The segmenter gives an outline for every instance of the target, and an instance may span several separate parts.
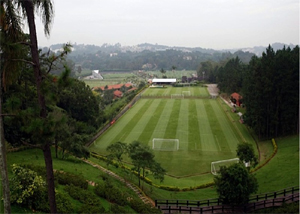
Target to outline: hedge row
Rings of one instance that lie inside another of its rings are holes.
[[[266,165],[276,154],[278,149],[278,147],[274,139],[272,139],[273,151],[272,155],[269,156],[264,162],[253,169],[250,170],[251,173],[255,172],[259,169]]]

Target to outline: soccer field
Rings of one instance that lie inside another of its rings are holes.
[[[161,151],[153,150],[157,161],[166,169],[169,175],[177,177],[190,176],[210,173],[210,162],[226,159],[235,158],[236,154],[235,150],[238,143],[242,141],[239,136],[235,131],[231,121],[230,122],[219,103],[216,99],[154,99],[142,98],[107,131],[99,138],[94,143],[89,150],[105,155],[107,154],[106,147],[112,143],[119,141],[126,143],[130,143],[135,140],[137,140],[151,147],[153,138],[179,139],[179,151]]]

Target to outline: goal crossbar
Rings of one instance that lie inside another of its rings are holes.
[[[179,150],[179,139],[171,139],[157,138],[153,138],[152,143],[152,149],[156,150],[165,151],[175,151]]]
[[[234,163],[238,163],[239,162],[239,158],[233,158],[231,159],[223,160],[211,162],[211,173],[214,175],[218,175],[218,172],[220,168],[220,166],[227,166]]]

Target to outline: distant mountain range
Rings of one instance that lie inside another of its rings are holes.
[[[265,50],[266,50],[267,46],[258,46],[245,48],[227,49],[220,50],[208,49],[197,47],[192,48],[188,47],[170,46],[155,44],[146,43],[140,44],[133,46],[123,46],[119,43],[115,44],[108,44],[106,43],[101,46],[92,45],[78,44],[73,44],[73,50],[72,55],[76,55],[84,53],[87,54],[96,53],[100,51],[106,53],[122,52],[124,53],[129,51],[132,52],[136,52],[149,51],[153,52],[169,50],[171,49],[180,51],[185,52],[200,52],[208,54],[212,54],[218,52],[227,52],[234,53],[240,51],[252,53],[260,57]],[[271,44],[272,48],[276,51],[283,48],[284,46],[292,49],[296,46],[292,44],[276,43]],[[62,44],[57,44],[49,46],[52,51],[58,51],[62,46]]]

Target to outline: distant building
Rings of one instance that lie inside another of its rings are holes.
[[[103,79],[102,75],[101,75],[99,70],[93,70],[92,73],[92,78],[97,79]]]
[[[119,98],[121,98],[123,95],[124,94],[120,91],[118,90],[115,90],[114,93],[114,99]]]
[[[124,84],[120,84],[112,85],[108,85],[106,89],[105,86],[98,87],[94,87],[93,90],[101,89],[102,91],[106,90],[110,90],[112,89],[116,90],[120,90],[122,86],[126,86],[124,87],[129,88],[133,86],[131,83],[128,83]]]
[[[152,80],[152,84],[172,84],[176,83],[176,78],[172,79],[166,79],[162,78],[164,79],[154,79]]]
[[[242,104],[242,96],[235,92],[236,93],[232,93],[230,99],[232,102],[233,103],[239,106]]]

